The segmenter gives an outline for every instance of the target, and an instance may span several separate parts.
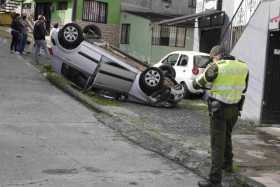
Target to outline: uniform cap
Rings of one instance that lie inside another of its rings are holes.
[[[221,45],[217,45],[213,47],[210,52],[210,58],[214,58],[212,57],[219,55],[223,55],[225,51],[223,47]]]

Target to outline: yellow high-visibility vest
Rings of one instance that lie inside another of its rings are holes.
[[[210,97],[220,101],[227,104],[234,104],[238,103],[241,99],[242,93],[246,86],[246,78],[248,74],[248,67],[246,63],[241,62],[237,60],[222,60],[218,62],[217,61],[218,69],[218,73],[217,78],[213,81],[212,86],[212,87],[208,92],[208,93]]]

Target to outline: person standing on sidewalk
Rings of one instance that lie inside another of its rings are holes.
[[[224,55],[224,49],[220,46],[216,46],[211,49],[210,56],[213,62],[206,69],[203,74],[196,79],[193,83],[194,88],[199,89],[207,89],[208,99],[208,106],[210,117],[211,154],[211,170],[209,176],[209,180],[205,181],[201,181],[197,184],[201,187],[218,187],[222,186],[222,171],[223,169],[228,172],[233,172],[233,159],[231,135],[234,126],[242,109],[245,97],[244,95],[247,89],[249,73],[247,64],[238,60],[234,60],[234,58],[227,60]],[[207,85],[212,85],[208,89]]]
[[[20,35],[21,29],[19,19],[19,14],[16,14],[12,16],[11,31],[12,38],[10,46],[10,52],[12,53],[14,52],[19,53],[18,50],[19,52],[18,46],[20,39]]]
[[[21,37],[19,45],[19,53],[21,54],[25,53],[24,50],[27,42],[28,32],[28,23],[26,19],[27,18],[26,15],[23,15],[21,21],[20,19],[21,25]]]
[[[45,37],[47,32],[46,27],[45,20],[44,16],[40,15],[39,14],[38,19],[35,23],[33,31],[34,41],[35,39],[34,48],[34,59],[35,63],[39,64],[38,57],[40,53],[40,52],[41,47],[44,51],[46,56],[49,57],[48,48],[47,50],[47,45]]]

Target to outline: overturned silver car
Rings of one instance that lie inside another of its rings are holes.
[[[162,67],[158,68],[149,66],[127,54],[103,42],[100,42],[101,34],[100,30],[96,26],[92,25],[86,27],[82,30],[80,26],[74,23],[68,23],[60,30],[52,34],[51,38],[53,59],[54,63],[53,66],[56,71],[83,89],[104,90],[131,101],[155,106],[172,107],[182,99],[184,95],[184,88],[175,81],[175,71],[170,67]],[[85,33],[91,33],[93,37],[93,41],[89,41],[84,38]]]

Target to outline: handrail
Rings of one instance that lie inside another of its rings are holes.
[[[228,53],[232,50],[234,46],[240,38],[249,22],[252,17],[259,6],[261,4],[262,0],[242,0],[239,5],[232,18],[225,28],[224,31],[221,36],[221,43],[225,48]],[[240,22],[234,22],[238,19],[236,18],[240,18]],[[252,11],[251,8],[255,8]],[[247,8],[249,7],[250,9]]]
[[[243,3],[245,0],[242,0],[238,7],[231,20],[225,28],[225,29],[222,35],[222,40],[224,38],[226,33],[227,33],[227,31],[232,24],[234,20],[234,19],[236,16]]]

